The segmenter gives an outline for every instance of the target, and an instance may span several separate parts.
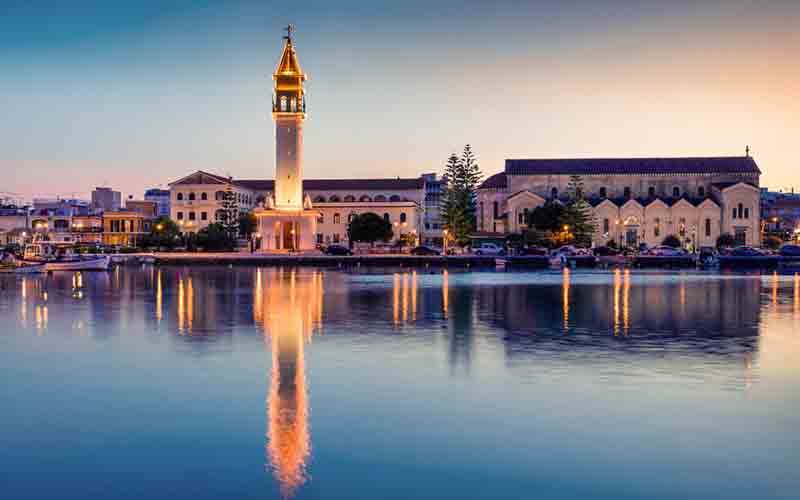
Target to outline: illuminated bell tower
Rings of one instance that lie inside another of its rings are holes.
[[[275,207],[279,209],[301,209],[303,205],[302,170],[303,123],[305,119],[305,104],[303,82],[307,79],[298,62],[292,39],[293,26],[286,27],[287,33],[280,61],[273,77],[274,87],[272,114],[275,123],[276,137],[276,170],[274,194]]]
[[[303,82],[307,79],[298,62],[292,39],[293,26],[288,25],[282,53],[273,77],[274,89],[272,108],[272,116],[275,122],[275,141],[276,152],[274,189],[272,195],[267,197],[265,205],[255,210],[254,214],[258,221],[259,250],[263,252],[312,251],[316,248],[316,225],[319,212],[313,210],[310,198],[303,193],[302,161],[303,137],[303,126],[306,108]]]

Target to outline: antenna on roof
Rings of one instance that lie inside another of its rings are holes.
[[[750,146],[748,145],[747,144],[745,149],[746,157],[750,157]]]

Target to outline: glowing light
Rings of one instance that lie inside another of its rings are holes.
[[[630,324],[630,270],[626,268],[624,272],[623,291],[623,331],[626,336],[629,330]]]
[[[570,277],[570,270],[568,267],[564,267],[563,270],[562,295],[563,317],[563,324],[564,334],[568,333],[569,317],[569,299]]]
[[[613,320],[613,332],[615,336],[619,334],[620,312],[620,303],[621,281],[621,271],[617,268],[614,272],[614,287]]]

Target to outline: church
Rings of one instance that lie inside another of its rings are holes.
[[[731,234],[738,244],[760,246],[760,170],[747,149],[745,156],[716,157],[543,159],[507,159],[504,170],[485,179],[477,191],[477,237],[499,238],[528,229],[528,214],[548,202],[568,203],[570,176],[581,176],[584,197],[590,204],[595,230],[592,243],[600,246],[612,241],[622,246],[659,245],[667,235],[676,235],[686,247],[713,246],[721,233]],[[274,84],[271,112],[275,125],[276,154],[274,179],[240,180],[198,171],[170,184],[171,216],[185,232],[196,232],[218,219],[225,189],[233,190],[241,210],[252,211],[258,221],[259,250],[265,252],[308,251],[325,244],[347,243],[347,226],[358,213],[375,212],[393,225],[395,241],[403,236],[413,236],[418,243],[441,246],[443,231],[439,208],[444,180],[431,173],[409,178],[339,179],[303,179],[303,129],[307,111],[304,84],[307,78],[299,63],[289,26],[273,78]]]
[[[528,228],[528,214],[549,201],[563,203],[569,202],[568,186],[572,176],[580,176],[583,184],[583,196],[589,202],[595,228],[593,243],[600,246],[612,241],[622,246],[659,245],[667,235],[676,235],[686,247],[714,246],[719,235],[727,232],[741,245],[760,246],[760,197],[759,182],[760,170],[748,151],[745,156],[664,158],[507,159],[504,171],[488,177],[478,188],[478,231],[485,235],[501,235],[520,232]]]

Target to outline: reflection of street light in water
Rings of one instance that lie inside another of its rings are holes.
[[[306,388],[304,346],[321,320],[322,308],[322,274],[315,272],[310,274],[283,271],[267,272],[258,270],[254,294],[254,321],[264,327],[265,338],[270,340],[272,355],[272,370],[268,402],[267,459],[284,497],[289,497],[307,480],[306,467],[311,448],[308,420],[309,411]]]

